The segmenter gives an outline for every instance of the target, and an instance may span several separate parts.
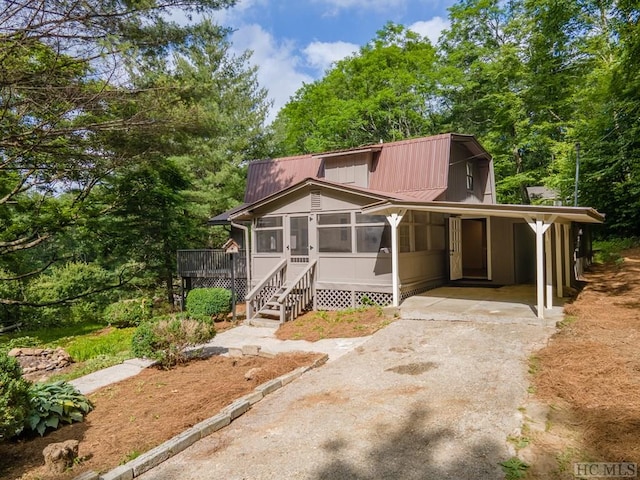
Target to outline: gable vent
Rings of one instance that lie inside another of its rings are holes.
[[[321,194],[319,190],[313,190],[315,191],[311,191],[311,211],[320,211],[321,209]]]

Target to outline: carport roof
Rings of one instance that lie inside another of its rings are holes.
[[[374,214],[381,214],[397,212],[399,210],[407,210],[437,212],[457,215],[507,217],[529,219],[542,219],[552,222],[604,223],[604,215],[592,208],[585,207],[527,205],[499,204],[472,204],[468,203],[435,201],[429,202],[417,202],[397,200],[381,201],[362,208],[363,213]]]

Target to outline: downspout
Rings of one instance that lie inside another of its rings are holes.
[[[247,284],[247,293],[251,288],[251,275],[250,254],[249,229],[247,226],[235,223],[233,221],[229,221],[231,226],[242,230],[244,233],[245,252]]]

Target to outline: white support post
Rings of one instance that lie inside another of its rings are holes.
[[[564,284],[567,288],[571,287],[571,260],[572,258],[570,250],[571,241],[570,236],[570,225],[563,224],[564,242],[564,263],[565,275]]]
[[[562,298],[564,296],[563,291],[563,265],[562,248],[562,244],[561,231],[562,225],[556,224],[554,227],[555,249],[555,260],[556,282],[556,294],[558,298]]]
[[[552,216],[552,219],[547,223],[541,219],[537,218],[534,220],[530,218],[526,218],[527,223],[534,232],[536,236],[536,302],[537,318],[544,318],[544,305],[545,289],[544,285],[545,271],[544,240],[545,232],[556,218]]]
[[[405,210],[400,210],[400,211],[392,213],[386,217],[391,227],[391,242],[392,264],[392,283],[393,305],[395,307],[399,306],[400,293],[399,290],[399,255],[398,234],[397,230],[405,212]]]
[[[547,230],[544,236],[545,238],[545,272],[546,294],[546,308],[551,309],[553,306],[553,277],[552,254],[552,248],[551,231]]]

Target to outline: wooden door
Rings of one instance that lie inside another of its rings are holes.
[[[462,255],[462,222],[460,218],[456,217],[449,217],[449,243],[450,265],[450,280],[456,280],[462,278],[463,274]]]

